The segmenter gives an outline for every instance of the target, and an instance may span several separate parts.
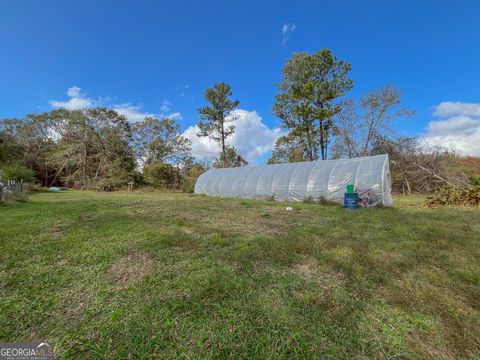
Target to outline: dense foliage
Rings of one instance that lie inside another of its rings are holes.
[[[179,170],[170,164],[158,161],[154,161],[144,167],[144,177],[147,183],[157,188],[178,188],[181,176]]]
[[[32,169],[29,168],[19,161],[6,163],[0,166],[0,180],[10,180],[17,181],[30,182],[34,179],[35,173]]]
[[[480,176],[475,176],[470,179],[470,185],[464,188],[456,186],[450,185],[444,186],[439,188],[428,198],[427,203],[429,206],[446,205],[457,205],[480,206]]]
[[[0,121],[0,166],[5,178],[30,181],[34,178],[43,186],[59,185],[85,189],[110,190],[123,187],[132,180],[137,186],[148,185],[175,188],[180,188],[185,162],[190,158],[190,141],[181,135],[179,126],[173,119],[159,119],[148,117],[140,122],[132,124],[125,117],[110,109],[104,108],[91,108],[72,111],[61,109],[41,114],[32,114],[20,119],[7,119]],[[155,166],[162,168],[164,173],[159,174],[158,170]],[[144,169],[149,169],[146,174],[142,174]]]
[[[279,92],[276,96],[273,111],[282,121],[282,125],[296,136],[305,148],[308,160],[327,159],[329,145],[333,136],[334,124],[334,117],[341,109],[341,103],[337,100],[352,88],[353,82],[348,76],[351,69],[350,64],[338,59],[326,48],[314,54],[303,52],[294,54],[284,67],[282,82],[278,84]]]
[[[300,140],[299,137],[295,136],[291,133],[280,137],[276,140],[275,147],[270,158],[267,160],[268,164],[274,164],[294,162],[308,161],[308,150]]]

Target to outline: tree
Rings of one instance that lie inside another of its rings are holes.
[[[174,189],[178,188],[180,180],[180,175],[179,170],[170,164],[159,161],[154,161],[145,166],[144,171],[144,177],[148,184],[155,187],[160,188],[167,188]]]
[[[9,151],[8,145],[0,138],[0,163],[4,162],[8,160],[10,156]]]
[[[7,138],[7,134],[5,134],[0,128],[0,164],[12,159],[12,149],[10,148],[10,144]]]
[[[33,181],[35,173],[34,171],[18,161],[14,161],[16,162],[11,162],[4,164],[0,166],[0,179],[7,180],[30,182]]]
[[[214,161],[213,165],[215,168],[238,167],[248,165],[248,162],[244,159],[243,159],[241,155],[237,154],[235,147],[231,146],[226,146],[225,152],[222,152],[219,158]]]
[[[5,119],[1,121],[2,131],[2,138],[6,148],[8,149],[8,160],[21,162],[35,171],[36,178],[45,185],[48,185],[48,179],[55,170],[51,163],[48,155],[52,150],[55,145],[52,134],[49,130],[51,124],[45,119],[37,117],[33,115],[28,115],[24,118],[20,119]]]
[[[159,119],[151,117],[147,117],[142,121],[134,124],[133,129],[132,145],[138,161],[144,164],[147,164],[153,161],[169,162],[173,164],[178,164],[183,161],[189,156],[191,148],[191,141],[180,134],[180,126],[172,119]]]
[[[308,151],[304,144],[302,144],[302,139],[294,136],[291,134],[287,134],[289,135],[282,136],[278,138],[275,144],[275,147],[270,158],[267,160],[268,164],[288,163],[295,162],[308,161],[308,155],[309,157]]]
[[[341,111],[341,104],[337,100],[352,88],[354,82],[347,77],[352,67],[347,63],[334,57],[329,49],[324,49],[314,54],[304,53],[295,53],[283,68],[283,81],[277,85],[279,92],[276,96],[276,100],[273,109],[274,113],[282,119],[284,128],[289,129],[293,135],[304,139],[307,149],[308,160],[317,160],[320,154],[322,161],[328,157],[328,148],[332,135],[334,115]]]
[[[206,165],[196,162],[194,162],[193,158],[188,158],[184,163],[184,165],[181,170],[182,177],[182,181],[181,188],[182,192],[193,193],[194,191],[195,184],[199,176],[204,173],[207,169]]]
[[[208,137],[221,145],[221,150],[224,157],[227,149],[226,140],[234,134],[235,128],[233,122],[239,118],[231,113],[240,103],[238,100],[231,100],[230,98],[233,94],[229,85],[225,83],[216,83],[212,88],[208,88],[205,93],[205,100],[209,102],[209,106],[202,107],[198,109],[201,119],[197,124],[200,130],[197,135],[200,137]]]
[[[126,118],[112,110],[104,108],[87,109],[71,111],[64,109],[60,109],[41,114],[30,114],[21,119],[2,120],[2,138],[7,140],[11,153],[16,154],[15,160],[20,161],[35,171],[36,178],[46,186],[56,183],[68,184],[79,183],[83,187],[96,187],[100,184],[121,185],[127,182],[134,167],[133,154],[130,147],[131,128]]]
[[[336,136],[334,145],[336,156],[341,157],[351,157],[368,156],[371,152],[376,139],[386,138],[392,134],[391,125],[394,120],[413,115],[414,111],[401,107],[401,92],[393,86],[387,86],[375,91],[370,92],[363,96],[359,102],[352,100],[345,100],[336,116],[335,129]]]
[[[53,131],[56,135],[57,151],[51,155],[56,157],[59,171],[55,176],[59,176],[64,171],[65,181],[69,183],[79,183],[83,187],[95,187],[99,184],[108,183],[112,186],[119,186],[118,178],[122,179],[121,183],[126,183],[132,172],[133,154],[129,144],[131,140],[131,126],[125,117],[112,110],[105,108],[94,108],[82,110],[69,111],[63,109],[54,111],[42,115],[51,120],[54,125]]]

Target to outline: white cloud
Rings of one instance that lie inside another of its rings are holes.
[[[440,103],[435,109],[434,115],[441,117],[451,116],[458,115],[469,116],[473,116],[480,117],[480,104],[476,103],[451,102],[450,102],[449,101]]]
[[[67,95],[73,98],[74,97],[80,97],[81,95],[81,88],[77,87],[78,86],[73,86],[67,90]]]
[[[453,117],[443,120],[432,121],[428,123],[427,129],[429,133],[440,135],[449,135],[453,133],[457,133],[468,134],[478,126],[478,121],[466,116],[453,116]]]
[[[102,98],[94,99],[90,98],[84,93],[82,91],[80,87],[74,86],[67,90],[68,99],[64,101],[52,100],[48,103],[54,108],[64,108],[68,110],[76,110],[88,108],[101,105],[106,106],[116,111],[120,114],[125,116],[129,121],[134,122],[142,121],[146,117],[170,118],[180,122],[183,118],[180,112],[169,113],[172,105],[167,99],[163,100],[160,107],[161,113],[159,114],[147,112],[143,110],[142,106],[129,103],[124,103],[111,105],[107,105],[110,100],[109,98]]]
[[[94,100],[87,97],[81,92],[81,88],[76,86],[72,86],[67,91],[67,95],[71,98],[65,101],[50,100],[50,105],[54,108],[64,108],[68,110],[77,110],[87,108],[92,106],[96,103]]]
[[[270,151],[273,150],[276,139],[284,134],[280,128],[275,128],[271,129],[264,124],[261,117],[254,111],[250,111],[238,109],[231,113],[239,118],[234,123],[236,128],[234,135],[227,140],[227,144],[234,146],[239,154],[252,164],[261,156]],[[183,135],[192,141],[192,153],[195,158],[202,160],[212,160],[218,157],[220,152],[219,144],[206,137],[198,137],[196,134],[200,131],[196,125],[186,129]]]
[[[420,138],[425,145],[441,145],[453,149],[460,155],[480,155],[480,103],[442,102],[434,109],[434,115],[441,119],[429,121],[426,129],[426,133]]]
[[[202,160],[206,160],[210,161],[219,156],[219,148],[218,144],[209,139],[205,137],[198,137],[196,134],[200,131],[197,125],[188,127],[185,131],[181,134],[192,141],[192,155],[197,159]]]
[[[150,113],[143,111],[141,106],[132,105],[131,103],[125,103],[121,104],[115,105],[112,108],[120,114],[124,116],[131,122],[137,122],[141,121],[146,117],[155,117],[155,114]]]
[[[168,118],[174,120],[179,121],[183,120],[183,115],[179,112],[177,112],[169,113],[172,105],[171,102],[166,99],[162,101],[162,104],[160,108],[161,112],[161,113],[157,115],[157,117],[164,118]]]
[[[290,38],[292,32],[295,31],[296,27],[297,26],[293,23],[284,23],[282,27],[282,46],[284,46]]]
[[[169,111],[170,111],[171,107],[171,103],[167,100],[163,100],[161,105],[160,110],[165,113]]]
[[[167,118],[174,120],[179,121],[183,120],[183,117],[181,113],[180,112],[176,112],[165,116]]]

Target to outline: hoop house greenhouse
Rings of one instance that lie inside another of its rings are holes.
[[[207,171],[198,178],[195,187],[195,193],[213,196],[258,199],[268,199],[272,198],[278,201],[302,201],[309,197],[316,202],[322,199],[342,204],[347,184],[353,184],[356,192],[372,206],[378,205],[392,206],[391,185],[388,154],[375,156],[348,159],[252,166],[232,168],[220,168]]]

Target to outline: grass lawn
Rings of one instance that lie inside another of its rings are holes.
[[[350,212],[336,206],[294,203],[292,212],[285,211],[285,203],[212,198],[192,195],[168,193],[137,194],[116,193],[69,192],[33,194],[27,203],[0,206],[0,341],[47,340],[54,344],[58,358],[217,358],[272,359],[287,358],[358,359],[385,358],[480,359],[480,210],[471,208],[424,209],[415,206],[422,198],[397,198],[395,208]]]

